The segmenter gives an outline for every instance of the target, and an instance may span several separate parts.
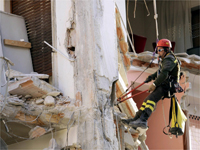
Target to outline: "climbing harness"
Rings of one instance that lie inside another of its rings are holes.
[[[163,129],[163,133],[167,135],[176,135],[177,138],[179,135],[183,135],[185,128],[185,123],[187,119],[180,106],[176,97],[175,96],[174,94],[171,98],[171,104],[169,112],[169,124],[165,127]],[[168,133],[164,132],[165,128],[169,128],[168,132],[170,133]],[[170,127],[170,123],[171,121],[171,125]]]

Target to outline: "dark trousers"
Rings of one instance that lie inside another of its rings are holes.
[[[148,117],[147,116],[147,120],[148,118],[154,110],[155,107],[158,101],[164,97],[166,97],[168,94],[168,89],[167,91],[166,87],[162,86],[158,86],[155,90],[146,97],[142,104],[141,108],[140,109],[140,113],[141,111],[146,113]]]

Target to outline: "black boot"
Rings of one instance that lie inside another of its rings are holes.
[[[139,118],[136,120],[129,123],[129,127],[130,126],[136,129],[137,127],[146,128],[147,128],[147,121],[150,115],[145,111],[143,111],[140,117],[141,118]]]
[[[139,118],[140,118],[140,117],[142,113],[142,111],[140,109],[137,113],[136,111],[136,114],[134,118],[126,119],[122,119],[122,122],[127,125],[129,125],[130,122],[135,121]]]

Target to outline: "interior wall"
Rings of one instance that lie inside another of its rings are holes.
[[[0,0],[0,11],[4,11],[10,13],[11,11],[10,0]]]
[[[42,136],[38,138],[32,139],[34,140],[26,140],[19,143],[11,144],[13,145],[8,145],[8,149],[11,150],[20,150],[24,149],[28,150],[42,150],[49,147],[50,146],[49,143],[52,137],[52,134],[50,133],[47,134]],[[53,138],[55,139],[57,144],[59,148],[63,148],[67,143],[66,144],[67,134],[67,129],[62,130],[58,131],[57,131],[53,133]],[[77,136],[73,136],[76,135],[77,135],[77,127],[73,127],[69,130],[68,137],[71,137],[67,139],[69,140],[68,141],[68,145],[73,145],[73,143],[77,143]]]
[[[3,11],[4,11],[4,7],[5,3],[4,0],[0,0],[0,10]]]
[[[200,5],[200,1],[198,0],[192,0],[191,3],[191,8],[194,7],[199,6]]]
[[[139,2],[137,2],[137,6],[135,14],[135,18],[134,19],[134,14],[133,14],[134,12],[135,2],[129,0],[128,13],[128,15],[131,26],[133,33],[134,34],[142,36],[145,36],[145,26],[144,17],[146,13],[144,8],[143,3]],[[128,25],[128,21],[127,24],[128,32],[131,33],[131,31]],[[127,5],[127,1],[126,0],[126,5]],[[127,8],[126,6],[126,11],[127,9]]]
[[[5,12],[6,12],[10,13],[11,11],[11,7],[10,0],[5,0]]]
[[[135,4],[135,1],[130,1],[129,4],[129,17],[133,33],[141,36],[145,36],[147,39],[145,49],[144,51],[154,51],[152,44],[152,43],[156,41],[156,31],[154,15],[153,1],[147,2],[147,5],[150,12],[150,16],[147,16],[147,11],[144,2],[137,2],[136,13],[136,18],[133,17],[133,13]],[[200,5],[200,1],[196,0],[191,0],[191,8],[196,6]],[[162,19],[163,18],[159,18],[159,13],[158,15],[158,19]],[[158,9],[159,5],[157,2],[157,7]],[[160,26],[158,23],[158,28],[160,28]],[[130,34],[130,30],[128,30],[129,32]]]

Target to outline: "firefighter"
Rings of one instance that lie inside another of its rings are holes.
[[[156,105],[159,100],[168,97],[168,98],[175,93],[176,93],[176,88],[178,81],[179,83],[180,69],[180,63],[179,61],[170,49],[172,48],[171,43],[168,39],[161,39],[157,44],[157,52],[161,61],[159,63],[159,69],[153,74],[149,76],[148,77],[145,81],[145,83],[147,83],[153,80],[155,80],[149,87],[149,91],[150,93],[143,102],[141,107],[137,113],[136,111],[136,114],[134,118],[128,119],[123,119],[122,122],[136,129],[137,127],[146,128],[147,128],[147,121],[150,116],[154,110]],[[178,83],[179,89],[180,87]]]

